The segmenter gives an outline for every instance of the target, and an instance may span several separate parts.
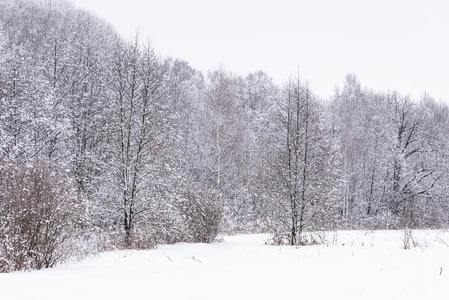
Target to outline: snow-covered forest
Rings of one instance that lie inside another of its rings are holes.
[[[320,99],[302,78],[300,72],[282,85],[277,84],[263,70],[241,77],[219,67],[205,75],[183,60],[165,57],[138,36],[132,41],[125,40],[105,21],[64,1],[0,0],[0,272],[46,268],[70,258],[112,249],[142,249],[179,242],[212,242],[219,233],[241,233],[270,232],[273,243],[297,245],[313,243],[306,232],[342,229],[422,229],[445,228],[449,225],[449,107],[428,95],[416,100],[394,91],[379,92],[363,86],[354,74],[347,76],[345,85],[339,88],[331,99]]]

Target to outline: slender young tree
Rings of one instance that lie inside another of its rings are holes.
[[[281,189],[275,194],[274,205],[277,219],[284,228],[288,228],[289,236],[289,243],[293,245],[305,242],[302,237],[305,229],[313,227],[320,228],[333,218],[338,187],[338,179],[339,155],[332,146],[330,132],[324,124],[321,107],[306,85],[301,85],[299,79],[294,88],[291,83],[286,89],[286,99],[283,109],[280,113],[279,128],[282,134],[278,144],[274,145],[279,156],[274,161],[276,183]]]

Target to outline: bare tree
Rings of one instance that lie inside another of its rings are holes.
[[[335,192],[338,188],[338,167],[339,159],[336,149],[332,149],[330,132],[324,127],[321,108],[318,102],[313,97],[307,85],[302,85],[298,82],[293,88],[291,83],[286,90],[286,102],[280,114],[279,126],[282,133],[281,138],[275,148],[279,155],[274,162],[276,182],[280,188],[274,196],[279,199],[273,199],[276,210],[276,217],[280,225],[276,230],[288,228],[289,236],[289,243],[293,245],[302,243],[302,235],[305,229],[311,227],[322,228],[326,223],[326,218],[333,218],[334,204],[336,200]]]

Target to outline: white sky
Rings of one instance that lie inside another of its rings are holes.
[[[271,0],[147,0],[112,1],[108,0],[73,0],[75,4],[93,11],[111,23],[124,37],[129,38],[139,29],[140,36],[150,38],[155,49],[163,55],[185,59],[193,66],[205,72],[221,65],[227,70],[242,75],[260,69],[266,72],[280,84],[299,68],[301,76],[310,82],[311,87],[322,97],[329,97],[337,86],[342,86],[346,73],[355,73],[363,85],[379,90],[398,89],[401,93],[419,97],[426,91],[437,99],[446,99],[449,103],[449,1],[441,0]]]

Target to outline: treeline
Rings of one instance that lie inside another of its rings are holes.
[[[361,87],[355,76],[348,76],[345,86],[328,102],[318,99],[305,83],[296,78],[281,87],[276,85],[267,74],[258,71],[242,78],[217,68],[206,76],[183,61],[160,57],[149,45],[125,41],[104,21],[63,1],[6,1],[0,1],[0,271],[50,267],[59,261],[73,255],[115,248],[149,248],[158,243],[189,242],[211,242],[219,231],[271,231],[281,240],[294,244],[304,243],[303,233],[308,230],[342,228],[426,228],[447,226],[449,215],[447,207],[449,124],[449,108],[427,97],[415,102],[396,93],[381,94]]]

